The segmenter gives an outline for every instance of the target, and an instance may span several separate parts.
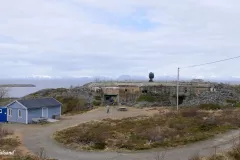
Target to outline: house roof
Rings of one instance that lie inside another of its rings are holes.
[[[61,105],[61,103],[55,99],[53,98],[37,98],[35,99],[26,99],[18,100],[16,101],[20,103],[24,106],[29,109],[33,109],[45,107],[52,107],[54,106]]]

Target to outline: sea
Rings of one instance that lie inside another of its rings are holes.
[[[81,78],[79,79],[0,79],[0,84],[32,84],[36,86],[37,87],[16,87],[8,88],[8,97],[13,98],[20,98],[32,93],[36,92],[43,89],[48,89],[53,88],[51,89],[60,88],[67,88],[81,86],[92,81],[92,79],[88,78]]]

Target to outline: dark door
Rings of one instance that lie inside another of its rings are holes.
[[[7,122],[7,108],[0,108],[0,122]]]

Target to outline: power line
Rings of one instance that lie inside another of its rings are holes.
[[[240,58],[240,56],[236,56],[236,57],[229,58],[221,60],[210,62],[196,65],[186,66],[188,67],[182,67],[185,68],[191,68],[201,66],[212,64],[221,62],[230,60]]]
[[[230,60],[240,58],[240,56],[236,56],[236,57],[229,58],[221,60],[211,62],[195,65],[188,66],[186,67],[182,67],[185,68],[190,68],[194,67],[207,65],[216,63]],[[177,100],[177,110],[179,110],[179,103],[178,105],[179,101],[179,73],[180,75],[179,71],[180,73],[180,68],[178,68],[177,84],[177,91],[176,96],[177,98],[176,102]]]

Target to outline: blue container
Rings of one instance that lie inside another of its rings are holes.
[[[0,107],[0,122],[7,122],[7,108],[5,107]]]

